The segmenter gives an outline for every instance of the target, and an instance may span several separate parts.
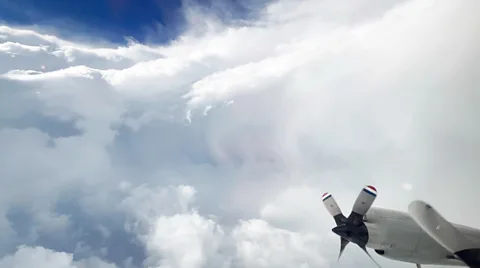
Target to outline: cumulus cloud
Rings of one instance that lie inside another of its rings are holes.
[[[73,42],[37,31],[5,25],[0,27],[0,172],[3,184],[0,194],[0,267],[43,267],[160,267],[164,268],[237,267],[326,267],[335,265],[339,239],[330,232],[333,222],[323,208],[319,195],[326,191],[333,192],[344,211],[349,211],[362,185],[375,184],[379,190],[378,206],[404,210],[413,198],[420,198],[432,203],[452,221],[480,227],[480,218],[469,212],[477,208],[479,129],[476,125],[480,62],[478,20],[479,1],[456,1],[355,1],[281,0],[268,4],[258,12],[258,18],[244,23],[225,23],[195,8],[185,13],[192,24],[180,37],[165,45],[140,44],[132,40],[125,46]],[[349,247],[338,265],[344,267],[372,265],[370,260],[354,247]],[[376,257],[380,263],[401,267],[410,266]]]
[[[237,254],[241,267],[289,267],[293,266],[308,267],[323,267],[328,266],[328,261],[324,259],[320,253],[325,245],[320,242],[318,236],[304,235],[286,230],[279,229],[271,226],[266,222],[261,220],[249,220],[251,221],[241,223],[234,231],[233,235],[236,240],[236,244]]]
[[[54,268],[91,268],[95,267],[102,268],[115,268],[115,264],[110,264],[96,258],[91,258],[80,261],[74,261],[71,253],[57,252],[40,247],[20,247],[15,254],[3,257],[0,261],[0,267],[18,268],[37,267],[41,268],[45,267]]]

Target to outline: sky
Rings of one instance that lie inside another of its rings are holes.
[[[435,206],[439,212],[452,222],[479,227],[478,204],[480,145],[479,111],[480,61],[479,1],[473,0],[393,0],[385,1],[281,0],[248,7],[252,10],[239,21],[231,12],[226,3],[217,1],[213,10],[191,3],[177,6],[183,22],[163,41],[155,32],[147,32],[121,43],[123,36],[130,36],[140,27],[151,27],[146,17],[118,24],[99,10],[87,16],[89,8],[78,8],[82,14],[73,15],[61,7],[19,0],[22,10],[35,9],[35,15],[23,20],[19,14],[1,12],[0,35],[0,268],[132,268],[155,267],[162,268],[375,267],[357,247],[349,247],[337,264],[339,240],[331,231],[335,223],[321,203],[321,194],[330,191],[346,214],[364,185],[373,184],[380,194],[373,205],[406,211],[409,203],[419,198]],[[384,267],[400,268],[413,266],[371,254]],[[42,23],[51,13],[60,14],[54,22]],[[162,15],[148,15],[159,21]]]
[[[201,9],[208,9],[223,21],[242,20],[253,17],[257,8],[269,1],[263,0],[171,0],[144,0],[138,1],[128,0],[68,1],[46,0],[41,1],[33,0],[0,0],[0,21],[20,26],[28,26],[35,25],[44,28],[48,26],[50,31],[55,30],[60,36],[68,38],[75,38],[79,35],[85,35],[95,39],[102,38],[115,43],[125,43],[125,37],[133,38],[141,42],[160,43],[166,43],[177,37],[185,28],[187,23],[183,12],[185,6]],[[57,27],[61,24],[65,27]]]

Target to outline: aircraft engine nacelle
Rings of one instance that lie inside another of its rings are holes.
[[[386,250],[395,248],[395,251],[403,252],[403,251],[412,253],[419,241],[419,234],[423,232],[420,229],[413,221],[409,220],[408,214],[399,212],[392,210],[380,208],[371,208],[364,219],[369,234],[368,247],[375,249]]]
[[[452,261],[448,265],[457,266],[462,264],[452,255],[438,255],[438,251],[434,251],[421,254],[416,254],[410,250],[400,250],[396,249],[392,250],[375,249],[376,254],[381,256],[385,258],[397,261],[414,263],[428,265],[434,265],[436,260],[441,260],[443,259]]]
[[[375,252],[379,255],[386,258],[399,261],[404,261],[412,256],[412,252],[411,251],[391,250],[375,249]]]

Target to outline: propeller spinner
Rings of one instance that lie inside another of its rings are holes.
[[[358,245],[375,263],[379,268],[380,266],[371,256],[366,249],[366,245],[368,242],[369,237],[368,230],[363,221],[365,215],[372,205],[377,195],[375,187],[368,185],[362,189],[353,206],[352,212],[350,214],[347,218],[343,215],[340,208],[333,197],[330,193],[325,193],[322,198],[324,204],[326,208],[335,221],[337,226],[331,230],[340,237],[340,250],[338,260],[339,260],[346,246],[351,242]]]

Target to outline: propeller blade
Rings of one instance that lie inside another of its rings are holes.
[[[365,246],[360,246],[360,247],[369,257],[379,268],[382,268],[369,253],[367,250]]]
[[[358,196],[353,206],[352,212],[351,213],[348,218],[348,221],[353,223],[357,225],[361,223],[363,221],[363,217],[368,211],[372,205],[377,196],[377,191],[375,187],[368,185],[362,189],[362,190]]]
[[[337,203],[333,197],[330,193],[325,193],[322,197],[323,202],[327,210],[334,219],[337,225],[344,224],[347,220],[345,216],[343,215],[341,210]]]
[[[348,244],[349,244],[349,241],[346,239],[342,237],[340,237],[340,250],[339,255],[337,261],[339,261],[341,256],[342,256],[343,252]]]

